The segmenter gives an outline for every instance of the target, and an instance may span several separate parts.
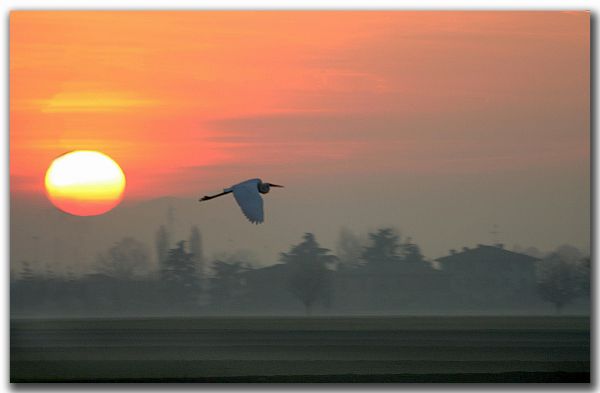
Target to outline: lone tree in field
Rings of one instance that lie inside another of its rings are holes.
[[[310,315],[312,308],[317,301],[321,301],[326,304],[330,301],[332,286],[332,272],[327,267],[338,259],[333,255],[329,255],[330,250],[320,247],[312,233],[306,233],[303,237],[304,240],[300,244],[293,246],[289,252],[281,254],[281,260],[288,265],[290,270],[288,283],[291,293],[301,301],[305,308],[306,314]]]
[[[553,253],[542,261],[542,265],[540,273],[540,280],[538,284],[539,293],[542,299],[551,303],[555,306],[557,313],[560,313],[565,306],[573,302],[580,294],[580,279],[576,265],[565,261],[557,254]]]

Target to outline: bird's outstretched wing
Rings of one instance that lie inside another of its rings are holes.
[[[259,193],[257,186],[257,182],[247,181],[232,187],[234,196],[242,211],[249,221],[256,224],[264,222],[263,204],[263,200]]]

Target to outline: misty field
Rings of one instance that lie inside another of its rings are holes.
[[[243,317],[45,320],[37,319],[11,319],[11,353],[10,365],[12,382],[68,381],[167,382],[511,382],[590,382],[590,320],[586,317],[474,317]]]

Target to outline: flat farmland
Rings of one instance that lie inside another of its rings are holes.
[[[11,319],[10,369],[12,382],[578,382],[590,383],[590,321],[588,317],[472,317],[217,317],[195,318],[76,319]]]

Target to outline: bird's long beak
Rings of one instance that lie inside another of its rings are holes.
[[[278,187],[282,188],[285,186],[270,183],[268,184],[272,187]]]

